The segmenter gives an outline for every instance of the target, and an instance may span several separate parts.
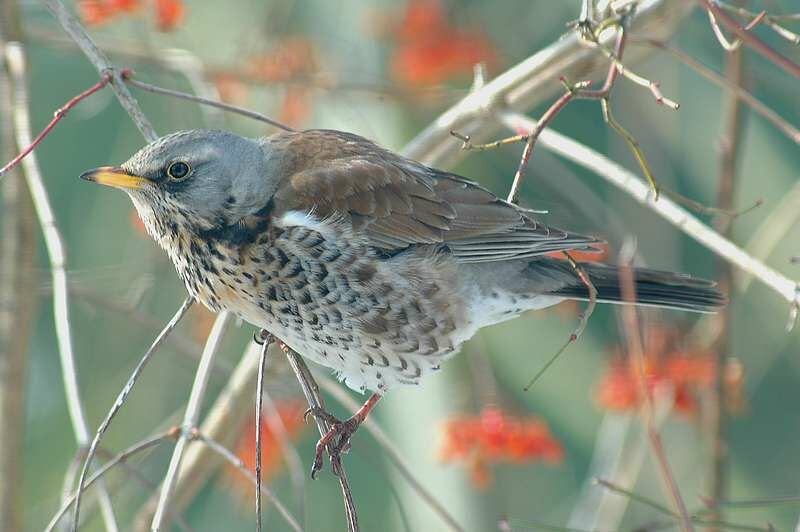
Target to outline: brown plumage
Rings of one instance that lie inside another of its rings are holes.
[[[224,132],[196,130],[171,134],[142,149],[118,170],[89,173],[89,178],[103,182],[97,175],[112,175],[106,182],[127,190],[150,232],[167,251],[190,292],[213,310],[229,309],[257,326],[271,331],[301,354],[335,369],[351,388],[384,391],[396,384],[416,384],[425,373],[436,368],[480,327],[512,318],[524,311],[554,304],[566,298],[586,298],[586,288],[569,265],[543,256],[552,251],[590,248],[598,239],[546,226],[532,212],[506,202],[474,182],[405,158],[354,134],[327,130],[281,133],[255,141]],[[724,301],[710,283],[679,274],[639,270],[640,303],[708,312]],[[600,301],[622,301],[615,268],[588,264],[584,268],[597,282]],[[177,178],[171,174],[177,162],[181,171]]]

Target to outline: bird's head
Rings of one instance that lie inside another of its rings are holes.
[[[174,226],[173,222],[192,225],[202,229],[231,225],[264,207],[269,201],[277,185],[276,170],[279,163],[268,142],[245,138],[225,131],[207,130],[189,130],[174,133],[160,138],[142,148],[122,165],[102,167],[83,173],[80,178],[121,189],[129,195],[151,234],[156,238],[164,237],[165,227]]]

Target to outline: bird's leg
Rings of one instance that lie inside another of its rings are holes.
[[[321,408],[313,408],[308,410],[305,415],[313,415],[326,421],[330,427],[326,434],[320,438],[316,446],[315,457],[310,476],[315,479],[315,474],[323,468],[323,453],[327,448],[332,461],[338,460],[340,455],[349,445],[349,441],[358,428],[382,397],[379,393],[374,393],[359,409],[355,414],[345,421],[340,420]]]

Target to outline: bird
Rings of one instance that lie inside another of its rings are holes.
[[[280,132],[267,137],[247,138],[227,131],[198,129],[174,132],[149,143],[119,166],[105,166],[83,173],[80,178],[126,191],[151,237],[166,251],[190,294],[213,312],[229,311],[256,327],[269,332],[298,354],[336,372],[341,381],[354,390],[372,393],[362,408],[343,422],[320,410],[312,413],[327,417],[332,427],[319,442],[311,476],[322,467],[322,449],[342,450],[373,407],[393,387],[415,384],[441,367],[479,329],[567,300],[589,300],[589,287],[572,263],[549,256],[554,252],[596,249],[602,239],[546,225],[539,213],[505,201],[473,180],[408,159],[354,133],[321,129]],[[685,274],[637,268],[634,272],[637,305],[712,313],[727,302],[712,282]],[[624,303],[617,266],[587,262],[578,265],[595,287],[597,302]]]

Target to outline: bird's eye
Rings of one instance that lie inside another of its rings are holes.
[[[188,163],[181,161],[177,161],[170,164],[167,170],[167,174],[170,179],[175,180],[181,180],[185,178],[190,174],[192,170]]]

